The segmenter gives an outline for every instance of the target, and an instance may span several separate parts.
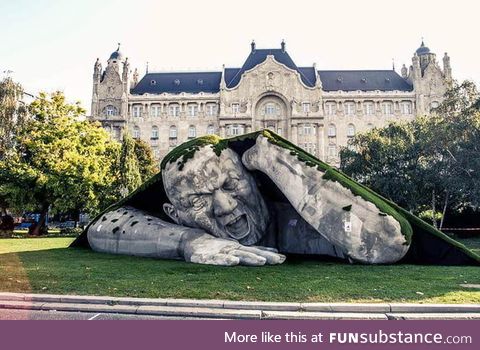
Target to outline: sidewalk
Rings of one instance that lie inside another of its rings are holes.
[[[0,309],[16,309],[49,311],[53,310],[64,311],[150,315],[227,319],[307,319],[330,320],[334,319],[351,320],[357,319],[370,320],[417,320],[452,319],[463,320],[480,319],[480,304],[406,304],[396,303],[366,304],[344,303],[296,303],[250,302],[214,300],[164,299],[129,298],[88,296],[7,293],[0,293]]]

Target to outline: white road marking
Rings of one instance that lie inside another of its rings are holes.
[[[100,313],[97,314],[87,320],[93,320],[102,314]]]

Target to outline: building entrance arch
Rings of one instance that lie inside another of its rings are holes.
[[[282,95],[272,93],[261,95],[256,104],[254,112],[253,125],[256,130],[265,129],[269,129],[286,138],[289,138],[289,123],[291,112],[286,100]]]

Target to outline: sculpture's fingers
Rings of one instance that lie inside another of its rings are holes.
[[[247,169],[250,170],[256,170],[257,164],[256,159],[258,155],[257,154],[255,146],[253,146],[244,153],[242,157],[242,162]]]
[[[189,262],[195,263],[211,265],[226,266],[234,266],[240,264],[240,258],[233,255],[224,254],[218,253],[220,254],[208,255],[202,254],[192,255]]]
[[[267,260],[267,259],[259,255],[249,252],[242,250],[236,250],[231,253],[231,254],[240,259],[240,263],[241,265],[252,266],[262,266],[266,264]]]
[[[260,246],[250,246],[250,247],[266,251],[272,252],[274,253],[278,253],[278,249],[270,247]]]
[[[275,265],[283,263],[286,259],[286,256],[266,250],[263,250],[256,247],[242,247],[241,250],[247,252],[260,256],[266,259],[266,263],[270,265]]]

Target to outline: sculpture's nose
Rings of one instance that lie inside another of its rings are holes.
[[[213,207],[215,216],[220,217],[227,215],[233,212],[236,208],[238,204],[236,200],[230,195],[220,190],[216,190],[213,195]]]

